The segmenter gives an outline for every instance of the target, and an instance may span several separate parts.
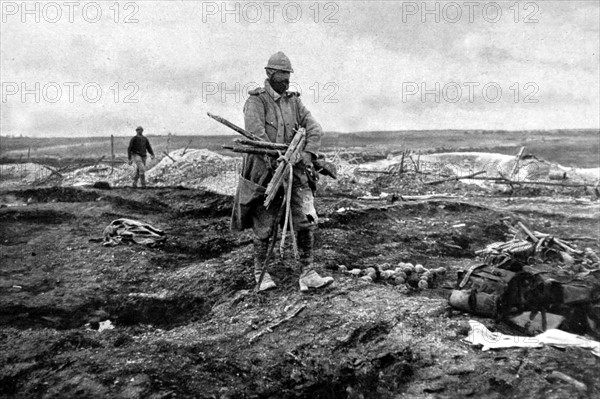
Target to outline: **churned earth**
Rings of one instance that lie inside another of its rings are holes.
[[[505,240],[508,232],[503,220],[522,221],[532,228],[561,237],[574,237],[573,244],[599,251],[599,206],[584,195],[543,197],[544,192],[499,195],[461,190],[459,182],[436,186],[440,192],[453,192],[457,197],[410,201],[373,201],[327,191],[316,200],[321,219],[316,241],[316,259],[324,274],[333,276],[336,282],[320,292],[299,293],[297,282],[298,270],[287,248],[270,269],[279,288],[256,295],[252,273],[252,235],[248,232],[234,234],[228,230],[232,198],[207,191],[178,188],[152,188],[144,190],[43,187],[0,192],[0,251],[0,397],[13,398],[434,398],[480,397],[493,398],[593,398],[600,394],[599,359],[586,350],[569,348],[507,349],[485,352],[464,342],[472,318],[494,331],[516,333],[502,322],[476,317],[450,308],[446,301],[456,280],[457,271],[477,261],[475,251],[495,241]],[[372,283],[338,270],[341,264],[349,269],[396,265],[400,262],[422,263],[426,267],[447,269],[432,288],[423,290],[377,278]],[[166,231],[166,244],[154,248],[130,243],[108,248],[101,243],[103,229],[113,220],[124,217],[139,220]],[[554,377],[557,370],[583,383],[583,387]]]

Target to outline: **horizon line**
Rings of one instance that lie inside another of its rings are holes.
[[[568,131],[589,131],[600,132],[600,127],[598,128],[564,128],[542,129],[517,129],[513,130],[505,129],[414,129],[392,130],[369,130],[349,132],[331,131],[325,131],[323,135],[330,134],[335,134],[339,135],[354,134],[385,133],[427,132],[439,132],[443,131],[450,132],[492,132],[505,133],[528,132],[545,132]],[[21,138],[33,138],[37,139],[54,138],[103,138],[113,136],[113,135],[73,135],[66,136],[56,135],[38,136],[18,135],[6,135],[0,133],[0,137],[16,139]],[[193,136],[198,137],[210,137],[233,136],[239,136],[234,132],[229,133],[217,134],[179,134],[175,133],[161,134],[144,134],[144,136],[151,137],[166,137],[170,136],[187,137]],[[134,133],[124,134],[114,135],[115,137],[132,137]]]

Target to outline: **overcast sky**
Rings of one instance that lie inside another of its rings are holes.
[[[2,1],[0,78],[2,82],[1,125],[2,135],[54,136],[131,135],[137,125],[143,125],[147,134],[223,134],[229,131],[206,116],[208,110],[241,125],[247,89],[264,83],[266,59],[280,49],[290,57],[295,71],[291,79],[301,98],[326,131],[346,132],[372,130],[434,129],[531,129],[600,128],[600,68],[599,41],[600,1],[591,1],[483,2],[426,2],[426,11],[422,1],[244,2],[156,1],[108,2],[28,2],[26,11],[20,2]]]

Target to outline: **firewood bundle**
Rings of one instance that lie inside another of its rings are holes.
[[[555,261],[562,263],[566,266],[573,267],[577,269],[594,270],[600,268],[600,257],[591,249],[580,250],[573,244],[549,234],[529,230],[522,222],[518,222],[515,227],[505,220],[505,223],[514,237],[506,242],[496,242],[489,245],[485,248],[476,252],[486,264],[509,270],[518,271],[525,265]]]

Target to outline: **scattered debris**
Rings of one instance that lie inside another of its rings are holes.
[[[475,345],[482,345],[482,350],[486,351],[490,349],[510,348],[519,347],[538,348],[547,345],[562,347],[578,347],[591,350],[594,355],[600,357],[600,342],[589,339],[581,336],[556,329],[550,329],[541,334],[532,337],[507,335],[497,332],[491,332],[481,323],[470,319],[469,323],[471,328],[465,341]]]
[[[102,332],[106,330],[111,330],[115,328],[114,326],[110,320],[107,320],[99,322],[98,332]]]
[[[587,391],[587,386],[583,383],[561,372],[555,370],[551,372],[551,374],[547,377],[550,379],[558,379],[563,381],[572,385],[576,388],[581,391]]]
[[[162,243],[166,238],[163,231],[148,224],[136,221],[131,219],[122,218],[112,221],[103,231],[104,241],[103,246],[114,246],[118,245],[122,242],[133,242],[137,244],[144,244],[152,247]]]
[[[254,342],[264,334],[273,332],[273,330],[282,324],[290,320],[299,314],[303,310],[307,307],[304,303],[295,309],[286,316],[280,320],[272,324],[252,337],[250,340],[250,344]]]
[[[459,273],[457,285],[449,299],[450,306],[485,317],[515,320],[514,316],[525,311],[531,311],[529,320],[534,320],[537,312],[541,312],[541,332],[548,328],[548,313],[552,313],[552,324],[559,327],[564,320],[569,327],[581,333],[588,333],[600,336],[600,316],[597,311],[597,305],[600,301],[600,269],[599,258],[589,247],[584,251],[578,249],[573,245],[548,234],[532,231],[519,221],[514,226],[504,220],[513,238],[507,242],[496,242],[477,252],[484,262],[475,264]],[[516,324],[531,332],[530,323],[525,323],[517,316]],[[575,322],[582,319],[587,323]]]
[[[345,265],[339,265],[338,270],[360,278],[360,279],[367,282],[382,281],[387,281],[394,285],[403,285],[421,289],[433,288],[437,286],[442,279],[446,272],[446,269],[442,267],[435,269],[426,269],[423,265],[419,264],[414,265],[411,263],[400,262],[395,268],[390,264],[386,263],[376,268],[370,267],[363,270],[356,268],[349,271]]]

